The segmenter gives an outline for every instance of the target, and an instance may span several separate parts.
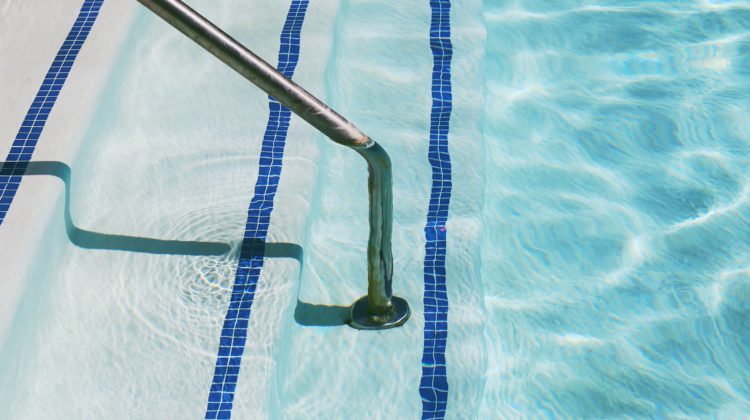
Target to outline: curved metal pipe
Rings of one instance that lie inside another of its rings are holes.
[[[190,38],[241,75],[267,93],[337,143],[351,147],[365,147],[372,141],[356,127],[343,117],[291,80],[287,78],[273,67],[180,0],[137,0],[168,23]]]
[[[350,326],[361,329],[382,329],[402,325],[409,318],[410,310],[405,300],[392,296],[392,278],[393,268],[391,246],[392,220],[392,179],[390,158],[382,147],[363,133],[354,125],[266,62],[180,0],[137,0],[142,4],[254,84],[274,98],[335,142],[353,148],[367,161],[369,174],[369,215],[370,229],[368,247],[368,294],[353,304]]]

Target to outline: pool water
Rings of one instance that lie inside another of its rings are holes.
[[[426,227],[435,183],[431,146],[435,55],[430,49],[432,12],[448,1],[311,1],[304,16],[295,80],[358,125],[390,153],[394,168],[394,292],[408,300],[414,315],[402,328],[379,332],[356,331],[336,321],[336,316],[366,291],[367,196],[365,163],[354,152],[330,142],[295,116],[291,121],[267,239],[278,251],[266,256],[258,282],[231,411],[234,418],[667,418],[740,418],[750,412],[750,151],[750,5],[747,1],[501,0],[452,2],[449,22],[452,46],[449,151],[451,184],[447,222],[435,228],[447,236],[444,277],[449,309],[445,363],[445,413],[424,399],[425,283]],[[247,216],[261,162],[261,145],[269,116],[268,97],[144,9],[125,40],[71,171],[70,211],[80,237],[71,243],[60,217],[51,220],[10,333],[0,353],[0,418],[198,418],[205,417]],[[192,1],[188,3],[274,65],[290,1]]]

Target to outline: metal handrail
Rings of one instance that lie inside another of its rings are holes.
[[[142,4],[254,84],[274,98],[335,142],[350,147],[359,153],[367,161],[369,176],[369,218],[370,228],[368,246],[368,294],[352,304],[350,326],[360,329],[383,329],[401,325],[408,319],[410,312],[407,302],[403,299],[392,295],[392,278],[393,268],[391,247],[392,225],[392,179],[390,158],[384,149],[347,120],[273,67],[194,10],[179,0],[137,0]]]

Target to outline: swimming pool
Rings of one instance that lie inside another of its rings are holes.
[[[138,9],[80,138],[81,148],[67,165],[50,152],[42,156],[48,164],[31,166],[18,194],[44,174],[67,179],[70,198],[57,203],[22,281],[24,289],[0,355],[0,418],[193,418],[231,413],[236,418],[291,418],[738,417],[750,411],[749,367],[750,227],[746,218],[750,145],[750,4],[739,1],[496,1],[432,2],[266,0],[213,2],[202,0],[189,3],[270,62],[284,62],[295,80],[348,117],[389,151],[394,165],[394,291],[408,300],[414,315],[402,328],[378,332],[357,331],[341,324],[346,307],[363,293],[366,282],[367,203],[365,165],[353,152],[331,143],[294,116],[287,122],[266,96],[148,12]],[[254,229],[267,229],[269,248],[252,293],[249,321],[226,328],[250,200],[271,216],[268,226],[256,219]],[[241,370],[220,365],[225,338],[242,341]],[[18,198],[0,229],[0,241],[15,241],[1,232],[25,203]],[[85,92],[65,87],[54,110]],[[49,125],[38,142],[51,142],[60,129]],[[212,394],[233,402],[219,413]],[[76,62],[69,75],[86,74],[86,63]],[[114,12],[105,1],[99,20]],[[299,42],[299,56],[286,53]]]

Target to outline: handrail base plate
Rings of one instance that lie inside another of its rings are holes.
[[[384,322],[374,320],[369,311],[367,295],[355,301],[351,308],[351,317],[348,323],[350,327],[361,330],[379,330],[397,327],[402,325],[409,319],[411,312],[408,303],[404,299],[394,296],[390,299],[395,309],[393,314],[389,319]]]

